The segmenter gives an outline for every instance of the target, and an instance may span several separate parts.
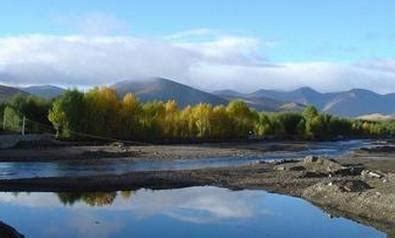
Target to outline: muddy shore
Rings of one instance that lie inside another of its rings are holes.
[[[0,191],[39,191],[54,192],[103,191],[126,190],[142,188],[150,188],[161,189],[205,185],[219,186],[231,189],[260,189],[304,198],[335,216],[344,216],[386,232],[391,237],[395,237],[395,154],[387,148],[378,148],[374,150],[359,150],[349,155],[333,160],[326,158],[309,157],[301,161],[274,163],[262,163],[239,167],[218,168],[194,170],[148,172],[133,172],[121,175],[92,176],[88,177],[50,178],[17,179],[13,180],[0,180]],[[109,153],[109,157],[125,153],[136,152],[131,159],[171,159],[204,158],[212,156],[243,156],[263,153],[274,149],[297,151],[303,149],[303,143],[279,145],[270,144],[256,148],[250,144],[230,145],[220,146],[216,145],[182,146],[136,146],[124,148],[120,145],[111,145],[106,148],[101,147],[93,148],[44,148],[36,155],[31,155],[31,161],[35,158],[48,159],[57,154],[56,159],[65,159],[65,152],[59,152],[59,149],[78,154],[71,159],[77,159],[85,153],[92,153],[90,159],[95,158],[104,152]],[[0,154],[0,160],[4,161],[11,160],[15,161],[22,160],[28,151],[35,153],[34,149],[14,149]]]

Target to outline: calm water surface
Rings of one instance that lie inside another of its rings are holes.
[[[106,193],[59,193],[0,193],[0,220],[12,226],[27,237],[66,237],[88,238],[121,237],[275,237],[332,238],[386,237],[386,235],[374,229],[343,218],[332,218],[322,211],[304,200],[287,196],[252,190],[235,191],[214,187],[190,187],[190,188],[154,191],[143,189],[137,191]]]

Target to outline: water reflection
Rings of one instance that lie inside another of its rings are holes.
[[[255,237],[259,236],[278,237],[385,237],[385,235],[373,229],[342,218],[331,219],[319,209],[302,200],[286,196],[267,193],[263,191],[230,191],[226,189],[213,187],[190,187],[190,188],[166,190],[152,190],[142,189],[135,191],[130,191],[106,193],[17,193],[0,193],[0,218],[28,237],[172,237]]]
[[[97,206],[101,207],[104,206],[108,206],[112,204],[118,193],[114,192],[110,193],[97,192],[95,193],[58,193],[57,195],[59,199],[63,204],[68,205],[72,205],[76,202],[82,201],[88,205],[91,206]]]

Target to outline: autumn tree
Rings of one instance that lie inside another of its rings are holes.
[[[163,102],[157,101],[153,101],[155,102],[149,102],[144,104],[142,108],[141,124],[144,132],[143,137],[143,139],[154,139],[161,138],[163,134],[162,132],[163,124],[163,119],[165,115],[165,107]]]
[[[179,130],[180,129],[179,120],[180,119],[178,106],[175,100],[168,100],[164,105],[165,110],[164,115],[165,115],[163,119],[163,135],[166,137],[177,137],[181,134]]]
[[[202,103],[195,105],[189,105],[182,109],[177,106],[177,102],[173,100],[165,102],[160,101],[140,102],[134,94],[126,94],[123,98],[119,98],[117,94],[112,88],[95,88],[85,93],[74,90],[68,90],[53,102],[48,117],[61,136],[69,137],[80,134],[88,136],[129,139],[155,140],[177,138],[201,138],[205,139],[212,138],[221,139],[246,138],[250,135],[283,137],[304,137],[310,139],[325,139],[340,136],[361,135],[395,135],[395,122],[377,122],[339,118],[325,113],[320,113],[314,106],[307,106],[302,113],[290,112],[270,113],[258,112],[252,109],[244,102],[240,100],[231,101],[226,105],[213,105],[206,103]],[[18,98],[4,108],[4,117],[15,123],[9,125],[10,128],[19,128],[21,114],[40,120],[45,104],[35,99],[24,99]]]
[[[138,138],[142,135],[141,124],[140,120],[142,112],[142,108],[141,104],[135,95],[128,93],[123,98],[122,103],[120,107],[120,116],[119,114],[121,124],[119,128],[120,128],[120,134],[122,138]]]
[[[197,131],[196,137],[211,137],[212,133],[211,123],[210,119],[212,112],[212,106],[206,103],[201,103],[193,107],[192,114],[193,119],[195,123]]]
[[[102,87],[100,88],[95,88],[84,95],[84,98],[86,106],[86,117],[85,117],[87,121],[86,125],[88,129],[89,133],[99,136],[112,137],[116,134],[117,136],[122,126],[119,115],[121,104],[119,100],[116,92],[113,88]]]
[[[232,125],[232,121],[230,117],[227,112],[226,107],[222,105],[218,106],[215,106],[212,111],[212,116],[210,117],[212,128],[211,132],[211,136],[215,138],[229,138],[231,137]]]

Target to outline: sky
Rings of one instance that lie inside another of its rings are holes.
[[[2,0],[0,7],[0,83],[13,85],[54,84],[69,87],[87,87],[95,85],[109,85],[119,80],[143,78],[154,76],[164,77],[209,91],[223,89],[232,89],[249,93],[260,88],[290,90],[298,87],[307,86],[323,91],[347,90],[353,88],[366,88],[382,93],[395,92],[395,17],[395,2],[391,0],[336,0],[328,1],[306,0],[278,0],[274,1],[256,0],[243,1],[209,0],[190,1],[174,0],[161,1],[147,0],[143,1],[101,0]]]

